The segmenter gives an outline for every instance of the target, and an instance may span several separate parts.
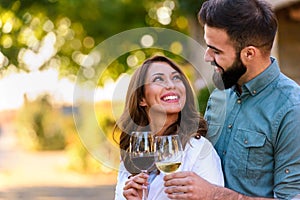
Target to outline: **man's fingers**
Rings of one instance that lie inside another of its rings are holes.
[[[171,179],[180,178],[185,178],[189,176],[192,176],[193,174],[193,172],[188,172],[184,171],[182,172],[175,172],[164,176],[164,180],[167,181]]]

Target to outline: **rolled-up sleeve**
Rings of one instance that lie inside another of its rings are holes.
[[[281,120],[276,121],[273,123],[281,123],[279,124],[274,124],[274,126],[278,125],[278,133],[277,138],[275,138],[274,156],[275,160],[274,177],[274,192],[277,198],[284,199],[290,199],[300,193],[300,105],[298,104],[292,107],[283,115]]]

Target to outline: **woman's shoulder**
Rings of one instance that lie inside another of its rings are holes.
[[[203,136],[202,136],[199,138],[192,137],[189,142],[191,146],[192,145],[194,144],[197,145],[199,147],[198,145],[203,146],[211,146],[212,148],[212,145],[210,141],[206,138]]]
[[[187,143],[186,149],[187,151],[191,151],[201,155],[202,156],[207,156],[207,154],[210,154],[213,150],[213,146],[209,140],[202,136],[198,139],[193,137],[194,138],[191,138],[189,143]]]

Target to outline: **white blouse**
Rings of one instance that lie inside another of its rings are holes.
[[[221,166],[220,159],[212,145],[206,138],[202,137],[199,139],[192,138],[188,144],[187,142],[185,149],[185,153],[182,164],[178,170],[179,171],[192,171],[208,181],[213,184],[221,186],[224,186],[224,180]],[[163,178],[165,174],[161,172],[160,174],[156,176],[154,180],[150,183],[150,187],[148,196],[148,200],[168,200],[166,193],[164,191],[164,183]],[[123,195],[123,188],[130,174],[125,168],[123,162],[121,162],[119,167],[118,180],[115,191],[115,200],[125,200],[125,197]]]

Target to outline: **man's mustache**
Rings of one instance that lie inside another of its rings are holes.
[[[224,68],[219,65],[216,61],[212,61],[211,64],[213,66],[215,66],[221,69],[223,73],[225,71]]]

